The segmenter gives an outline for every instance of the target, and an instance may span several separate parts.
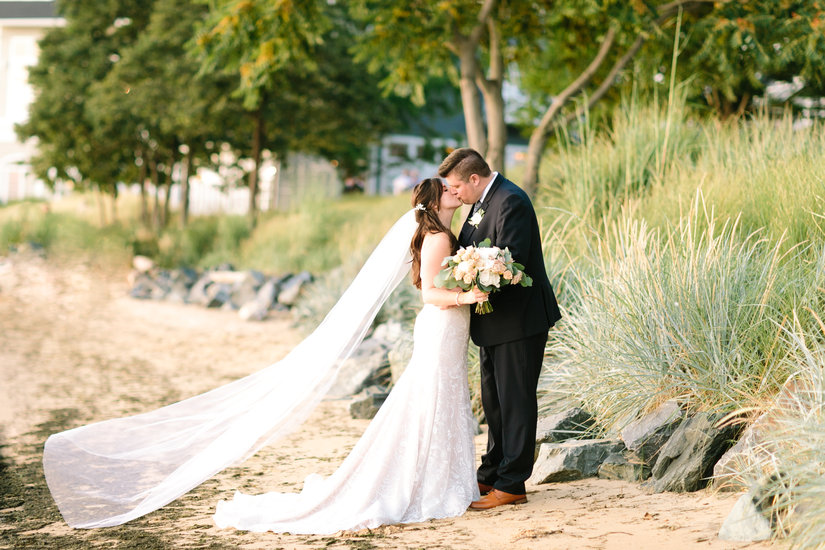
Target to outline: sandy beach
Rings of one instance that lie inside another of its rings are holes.
[[[299,491],[306,474],[330,474],[356,442],[369,421],[350,419],[347,400],[325,400],[298,432],[265,449],[239,467],[229,469],[164,508],[120,527],[94,530],[73,530],[64,523],[48,492],[40,467],[43,443],[49,434],[95,421],[146,411],[202,392],[261,369],[283,356],[302,336],[286,312],[259,323],[243,322],[235,312],[174,303],[142,301],[128,298],[127,269],[104,268],[79,261],[47,260],[28,252],[0,259],[0,548],[205,548],[292,549],[451,548],[614,549],[769,548],[769,543],[733,543],[717,540],[717,531],[739,495],[707,491],[685,494],[648,494],[635,484],[595,479],[528,487],[528,503],[418,524],[386,526],[372,531],[340,533],[335,536],[301,536],[268,533],[260,534],[216,529],[211,518],[216,502],[234,492]],[[483,434],[475,439],[479,455],[486,440]]]

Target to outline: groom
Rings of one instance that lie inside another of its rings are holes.
[[[439,167],[438,174],[447,181],[450,191],[464,203],[474,205],[459,234],[460,246],[476,245],[488,237],[494,246],[509,248],[515,261],[524,265],[524,272],[534,280],[531,287],[508,285],[488,297],[494,311],[485,315],[471,314],[470,332],[473,342],[480,347],[481,393],[483,407],[489,428],[487,450],[477,471],[477,479],[482,498],[470,504],[471,509],[483,510],[501,505],[526,502],[525,482],[532,474],[537,418],[536,392],[548,331],[561,317],[554,293],[546,275],[536,214],[528,197],[517,185],[491,170],[481,155],[472,148],[460,148],[450,153]]]

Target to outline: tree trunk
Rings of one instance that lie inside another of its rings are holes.
[[[188,224],[190,197],[190,190],[189,181],[192,165],[192,160],[193,154],[191,148],[190,148],[185,155],[182,169],[180,185],[181,185],[181,211],[180,224],[181,228],[185,228]]]
[[[168,226],[170,218],[170,202],[174,181],[173,174],[177,159],[175,154],[173,151],[168,160],[168,165],[163,174],[165,181],[164,191],[165,190],[162,214],[162,227],[164,228]]]
[[[111,217],[112,223],[116,223],[118,219],[118,214],[117,203],[119,195],[119,192],[117,184],[114,184],[112,188],[111,199]]]
[[[488,78],[484,77],[480,70],[477,72],[478,86],[482,92],[487,120],[487,146],[486,159],[492,170],[504,173],[506,160],[507,132],[502,91],[504,77],[503,60],[500,48],[500,39],[497,27],[494,20],[490,19],[488,23],[489,37],[490,64]]]
[[[98,205],[100,226],[103,227],[107,225],[105,208],[105,204],[103,194],[104,194],[99,183],[95,187],[95,192],[96,198]]]
[[[485,134],[483,116],[479,92],[476,82],[480,72],[479,64],[476,55],[476,43],[471,43],[467,40],[462,40],[458,45],[460,65],[460,89],[465,120],[465,127],[469,147],[473,148],[483,156],[487,154],[487,142]]]
[[[153,158],[150,162],[150,166],[151,180],[154,186],[154,201],[152,217],[153,224],[158,233],[162,227],[161,222],[161,211],[159,194],[160,192],[160,176],[157,168],[157,164]]]
[[[264,128],[264,123],[262,110],[263,100],[254,115],[254,128],[252,150],[253,159],[254,163],[252,171],[249,176],[249,207],[248,212],[250,227],[255,228],[257,221],[257,202],[259,174],[262,152],[262,147]]]
[[[147,192],[146,188],[147,168],[147,162],[142,152],[138,152],[138,158],[140,161],[138,179],[140,190],[140,218],[143,225],[148,228],[150,223]]]

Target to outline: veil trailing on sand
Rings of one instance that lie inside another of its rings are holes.
[[[52,435],[45,443],[43,466],[49,489],[67,523],[73,528],[92,528],[119,525],[164,506],[227,467],[245,460],[263,446],[287,434],[304,420],[325,394],[334,380],[340,366],[362,340],[381,306],[410,269],[409,245],[416,227],[415,213],[412,209],[397,221],[375,249],[351,284],[317,329],[281,360],[253,374],[205,393],[144,414],[91,424]]]

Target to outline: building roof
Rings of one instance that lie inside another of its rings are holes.
[[[4,0],[0,2],[0,19],[26,19],[53,18],[57,17],[55,1],[6,1]]]

